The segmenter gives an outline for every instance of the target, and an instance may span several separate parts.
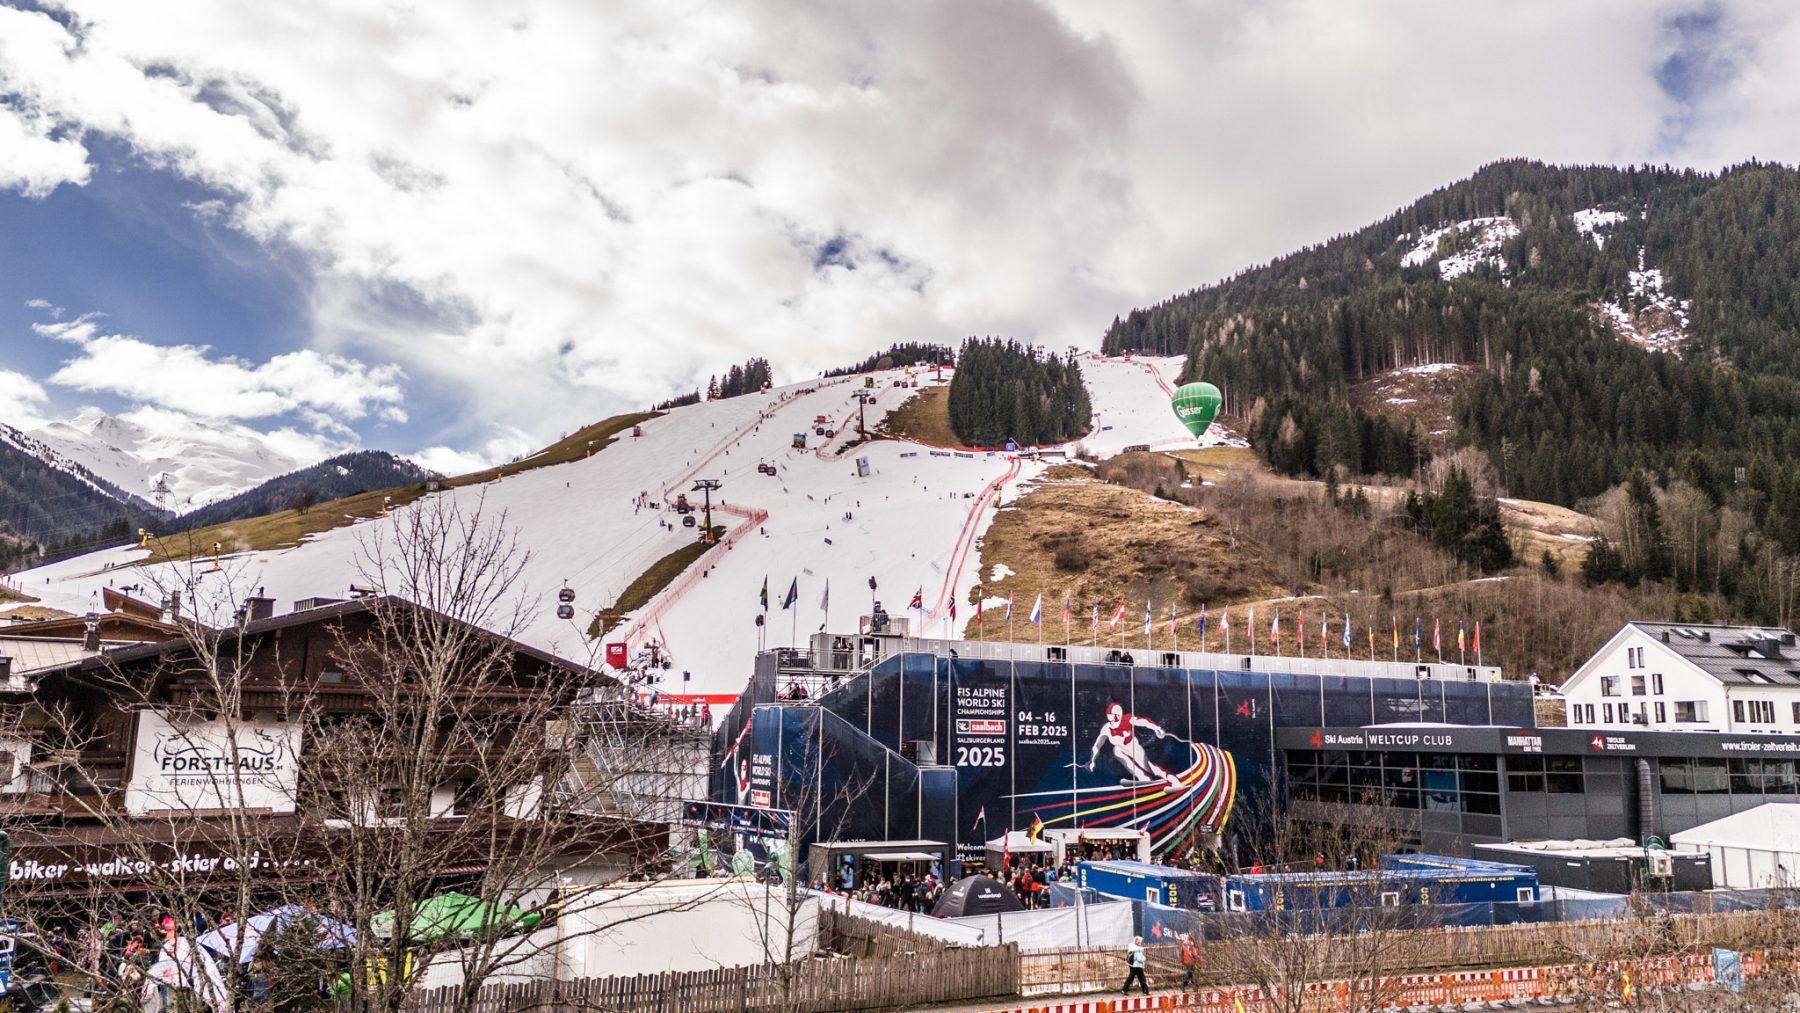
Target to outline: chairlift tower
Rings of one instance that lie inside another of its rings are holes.
[[[160,473],[152,489],[152,500],[159,510],[166,512],[171,512],[172,490],[168,482],[166,473]]]
[[[700,479],[695,482],[692,491],[701,491],[704,495],[702,540],[711,542],[714,538],[710,510],[710,493],[722,487],[721,481],[714,479]]]

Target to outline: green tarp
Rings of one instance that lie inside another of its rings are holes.
[[[426,943],[479,936],[485,934],[532,930],[541,923],[540,913],[487,902],[475,897],[455,892],[449,892],[428,899],[415,906],[408,938],[411,943]],[[393,910],[374,915],[370,925],[377,934],[385,937],[392,936],[395,917]]]

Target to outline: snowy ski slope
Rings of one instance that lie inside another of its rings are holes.
[[[640,492],[656,505],[671,502],[700,478],[719,479],[715,523],[727,526],[727,539],[606,640],[628,640],[634,652],[652,637],[666,645],[676,662],[665,691],[730,695],[743,687],[757,644],[758,593],[766,575],[770,594],[766,645],[802,642],[822,625],[848,630],[875,598],[929,635],[953,635],[947,603],[965,599],[981,568],[975,544],[1001,504],[1045,466],[1001,452],[951,450],[887,439],[835,454],[853,435],[860,376],[801,383],[759,394],[683,407],[644,424],[641,438],[624,437],[591,458],[506,476],[500,481],[438,493],[494,515],[502,510],[532,555],[524,574],[527,594],[537,602],[523,628],[503,632],[577,660],[599,654],[583,635],[592,612],[611,603],[634,577],[696,535],[669,509],[635,507]],[[1103,458],[1140,443],[1159,449],[1196,445],[1167,407],[1167,393],[1182,365],[1181,358],[1118,360],[1092,357],[1082,360],[1098,423],[1083,445]],[[389,520],[376,517],[314,537],[294,549],[227,556],[222,573],[208,580],[263,587],[286,609],[295,598],[344,596],[354,580],[359,542]],[[97,609],[102,586],[173,586],[189,568],[162,564],[139,568],[144,552],[133,547],[95,552],[17,575],[18,584],[46,604],[76,612]],[[901,371],[877,372],[866,421],[872,427],[914,392],[891,385]],[[556,620],[554,593],[566,583],[577,592],[575,621]],[[828,442],[811,431],[815,416],[826,415],[839,435]],[[789,584],[797,584],[797,602],[789,611],[780,607]],[[791,448],[794,433],[806,433],[807,450]],[[868,457],[869,475],[857,477],[857,457]],[[915,590],[922,593],[923,610],[907,609]],[[763,461],[776,465],[774,477],[756,471]],[[829,581],[829,614],[822,600]]]

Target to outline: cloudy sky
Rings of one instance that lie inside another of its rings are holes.
[[[539,446],[574,426],[690,388],[730,362],[764,354],[785,382],[854,360],[893,341],[1005,334],[1053,345],[1094,345],[1112,316],[1369,221],[1496,158],[1721,165],[1745,159],[1800,161],[1800,15],[1789,2],[1245,0],[1094,3],[1087,0],[842,0],[824,3],[592,0],[244,3],[240,0],[0,0],[0,421],[29,424],[92,405],[167,426],[195,420],[281,433],[290,446],[392,448],[449,469]]]

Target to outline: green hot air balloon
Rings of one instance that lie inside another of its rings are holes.
[[[1171,405],[1177,417],[1197,439],[1207,430],[1215,418],[1222,403],[1222,395],[1219,389],[1211,383],[1195,382],[1186,384],[1176,389],[1172,397]]]

